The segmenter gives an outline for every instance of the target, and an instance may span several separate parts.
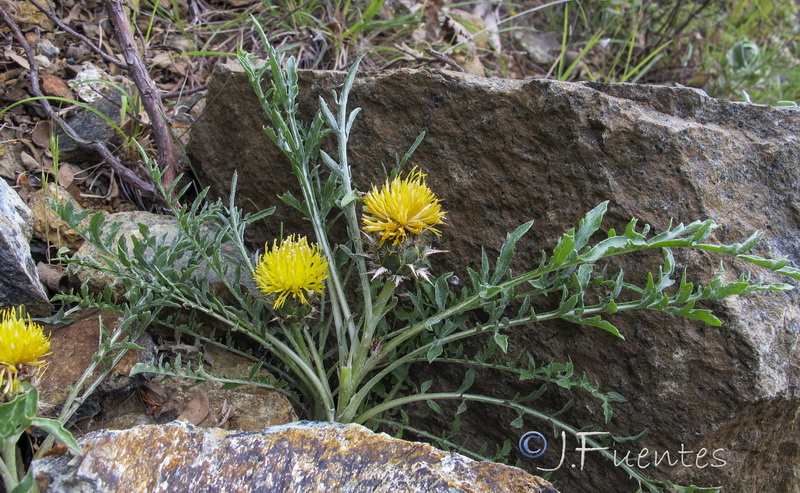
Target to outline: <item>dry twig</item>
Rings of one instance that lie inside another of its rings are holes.
[[[111,22],[115,29],[118,41],[129,72],[140,93],[143,105],[150,119],[158,154],[157,164],[165,171],[162,179],[165,187],[169,187],[178,175],[179,171],[178,154],[174,139],[170,133],[162,103],[158,90],[136,48],[124,0],[103,0]]]

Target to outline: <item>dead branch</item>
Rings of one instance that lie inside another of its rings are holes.
[[[143,105],[150,119],[158,154],[157,162],[164,171],[162,179],[165,187],[169,187],[178,175],[180,169],[178,161],[178,154],[174,139],[170,133],[162,103],[155,85],[136,47],[125,4],[123,0],[103,0],[104,4],[116,33],[117,39],[129,72],[141,96]]]

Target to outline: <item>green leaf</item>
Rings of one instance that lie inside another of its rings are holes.
[[[18,437],[31,423],[31,419],[36,415],[36,407],[38,400],[38,392],[34,386],[29,392],[25,393],[19,394],[11,401],[0,405],[0,439],[8,439],[14,437]],[[30,412],[32,402],[34,412]]]
[[[140,373],[154,373],[158,371],[158,367],[141,362],[137,362],[139,363],[134,364],[129,373],[129,377]]]
[[[674,301],[680,304],[686,303],[689,299],[693,291],[693,283],[686,282],[686,270],[684,270],[681,280],[678,294]]]
[[[90,218],[89,229],[92,235],[99,238],[101,235],[102,226],[105,224],[105,216],[101,213],[98,212]]]
[[[774,259],[769,259],[758,256],[752,255],[741,255],[738,257],[755,264],[769,269],[774,271],[783,268],[791,262],[786,258]]]
[[[437,339],[431,346],[427,353],[427,359],[430,364],[443,352],[443,348],[440,340]]]
[[[422,131],[410,148],[407,151],[402,158],[398,161],[397,166],[398,169],[406,165],[406,164],[418,147],[421,144],[425,137],[426,133],[425,131]]]
[[[757,265],[762,266],[781,274],[800,280],[800,269],[787,265],[791,262],[787,259],[768,259],[757,256],[747,255],[739,255],[738,258],[744,259]]]
[[[342,168],[328,153],[323,150],[320,150],[320,155],[323,161],[329,168],[332,171],[337,175],[341,176],[342,172]]]
[[[665,482],[665,484],[673,489],[678,493],[718,493],[722,492],[722,487],[698,487],[693,485],[687,486],[683,486],[675,484],[671,482]]]
[[[109,349],[113,351],[116,351],[124,349],[127,350],[144,350],[145,348],[135,343],[127,341],[121,341],[110,346]]]
[[[279,199],[287,205],[296,209],[300,211],[306,215],[308,215],[308,210],[305,204],[300,202],[291,192],[287,192],[279,196]]]
[[[480,285],[479,288],[479,294],[480,298],[485,299],[491,299],[504,291],[502,287],[498,286],[492,286]]]
[[[349,134],[356,117],[360,112],[362,108],[355,108],[349,115],[348,120],[346,126],[346,133]]]
[[[498,333],[500,332],[495,332],[493,336],[494,341],[503,352],[503,353],[507,353],[508,345],[508,336]]]
[[[579,299],[579,295],[573,295],[567,299],[562,301],[555,313],[557,317],[558,316],[565,318],[570,316],[574,318],[578,316],[575,315],[569,315],[569,312],[573,310],[577,306]]]
[[[508,233],[505,241],[501,248],[497,263],[496,268],[491,280],[491,284],[496,284],[500,281],[507,271],[513,257],[515,245],[530,228],[533,224],[532,220],[521,225],[513,233]]]
[[[364,54],[357,58],[348,72],[342,87],[342,94],[343,100],[349,94],[355,79],[358,68],[361,62],[366,55]],[[339,101],[344,105],[346,102],[346,100]]]
[[[589,318],[585,318],[574,316],[562,316],[563,319],[577,324],[597,327],[601,328],[622,339],[624,339],[624,337],[615,326],[606,320],[602,318],[598,315]]]
[[[450,293],[448,279],[452,276],[451,272],[437,278],[434,288],[435,294],[435,300],[437,307],[439,311],[444,311],[446,307],[447,301]]]
[[[326,101],[320,96],[319,100],[320,104],[320,108],[325,122],[334,132],[338,133],[339,129],[338,124],[335,117],[331,111]]]
[[[431,380],[426,381],[421,384],[420,389],[420,393],[423,394],[427,392],[430,388],[433,382],[432,378]]]
[[[427,400],[426,402],[429,408],[438,414],[443,414],[440,406],[433,400]]]
[[[619,392],[612,391],[605,394],[609,401],[615,402],[624,403],[628,402],[628,399],[621,394],[617,393]]]
[[[359,199],[359,194],[358,196],[357,192],[353,191],[354,192],[351,192],[347,195],[341,198],[341,199],[338,203],[339,207],[343,209],[351,203]]]
[[[595,262],[603,257],[611,255],[621,250],[628,248],[632,241],[623,236],[614,236],[603,240],[580,256],[580,259],[586,262]]]
[[[54,437],[58,441],[65,445],[75,454],[81,454],[81,449],[77,442],[72,435],[63,425],[60,421],[54,419],[35,417],[31,420],[31,424],[45,431]]]
[[[475,377],[475,372],[473,368],[469,368],[466,373],[463,381],[460,387],[457,392],[457,394],[462,394],[465,392],[473,385]]]
[[[722,326],[722,321],[717,318],[710,310],[702,309],[693,309],[694,302],[690,302],[685,306],[681,308],[677,307],[666,307],[662,310],[675,315],[679,315],[689,319],[699,320],[713,326]]]
[[[520,403],[529,402],[537,399],[543,395],[546,391],[548,387],[546,383],[544,383],[538,388],[526,396],[517,398],[513,401]],[[521,377],[520,380],[524,380]]]
[[[550,261],[550,265],[555,266],[559,266],[563,264],[574,251],[575,243],[575,233],[574,229],[571,229],[562,236],[553,251],[553,254]]]
[[[578,267],[577,271],[574,275],[575,285],[576,289],[581,293],[585,291],[588,286],[594,266],[594,264],[587,264],[582,264]]]
[[[32,493],[35,491],[39,491],[38,489],[34,489],[34,485],[33,468],[30,468],[27,473],[17,485],[12,489],[10,493]]]
[[[580,250],[587,244],[589,239],[600,228],[604,216],[607,210],[608,200],[600,204],[590,211],[586,215],[579,223],[578,231],[575,237],[575,249]]]
[[[612,440],[617,443],[631,443],[636,442],[649,435],[650,431],[647,427],[637,434],[628,436],[621,436],[611,435]]]
[[[481,250],[481,267],[480,278],[483,284],[487,283],[489,276],[490,267],[488,257],[486,250],[482,245]]]

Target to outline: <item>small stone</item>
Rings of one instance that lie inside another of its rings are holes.
[[[54,27],[52,21],[34,5],[27,1],[20,2],[14,2],[17,4],[14,9],[10,10],[12,18],[14,18],[18,23],[36,25],[43,31],[47,32],[51,32]]]
[[[22,161],[21,154],[26,148],[23,144],[4,142],[0,144],[0,179],[4,179],[13,183],[19,174],[23,173],[26,169]]]
[[[69,88],[63,80],[56,76],[48,74],[41,74],[42,83],[41,87],[44,94],[49,96],[64,97],[68,94]]]
[[[34,58],[37,62],[39,66],[40,69],[47,69],[51,67],[52,65],[52,61],[47,57],[43,55],[35,55]]]
[[[36,48],[37,54],[46,56],[47,57],[51,57],[58,54],[61,50],[53,44],[50,40],[46,39],[41,39],[38,44]]]
[[[110,89],[108,85],[97,82],[91,82],[76,84],[78,80],[87,80],[99,78],[108,79],[108,76],[103,76],[95,70],[87,70],[81,72],[76,79],[70,80],[72,92],[77,93],[79,98],[86,101],[91,101],[91,106],[105,118],[92,111],[82,108],[77,111],[74,116],[68,118],[67,122],[81,139],[88,141],[100,141],[113,145],[122,141],[122,136],[106,119],[120,126],[122,94],[115,89]],[[84,150],[59,127],[56,132],[59,139],[59,150],[63,159],[77,162],[84,158],[88,152]]]
[[[92,103],[102,98],[102,93],[108,92],[108,86],[96,80],[110,80],[110,77],[103,71],[91,63],[85,63],[79,73],[70,82],[70,86],[80,99],[88,103]]]

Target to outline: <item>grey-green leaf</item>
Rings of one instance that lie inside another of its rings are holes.
[[[496,268],[491,280],[491,284],[496,284],[500,281],[507,271],[513,257],[515,245],[530,228],[533,224],[533,221],[528,221],[517,228],[514,232],[507,234],[507,238],[501,248],[497,263]]]

